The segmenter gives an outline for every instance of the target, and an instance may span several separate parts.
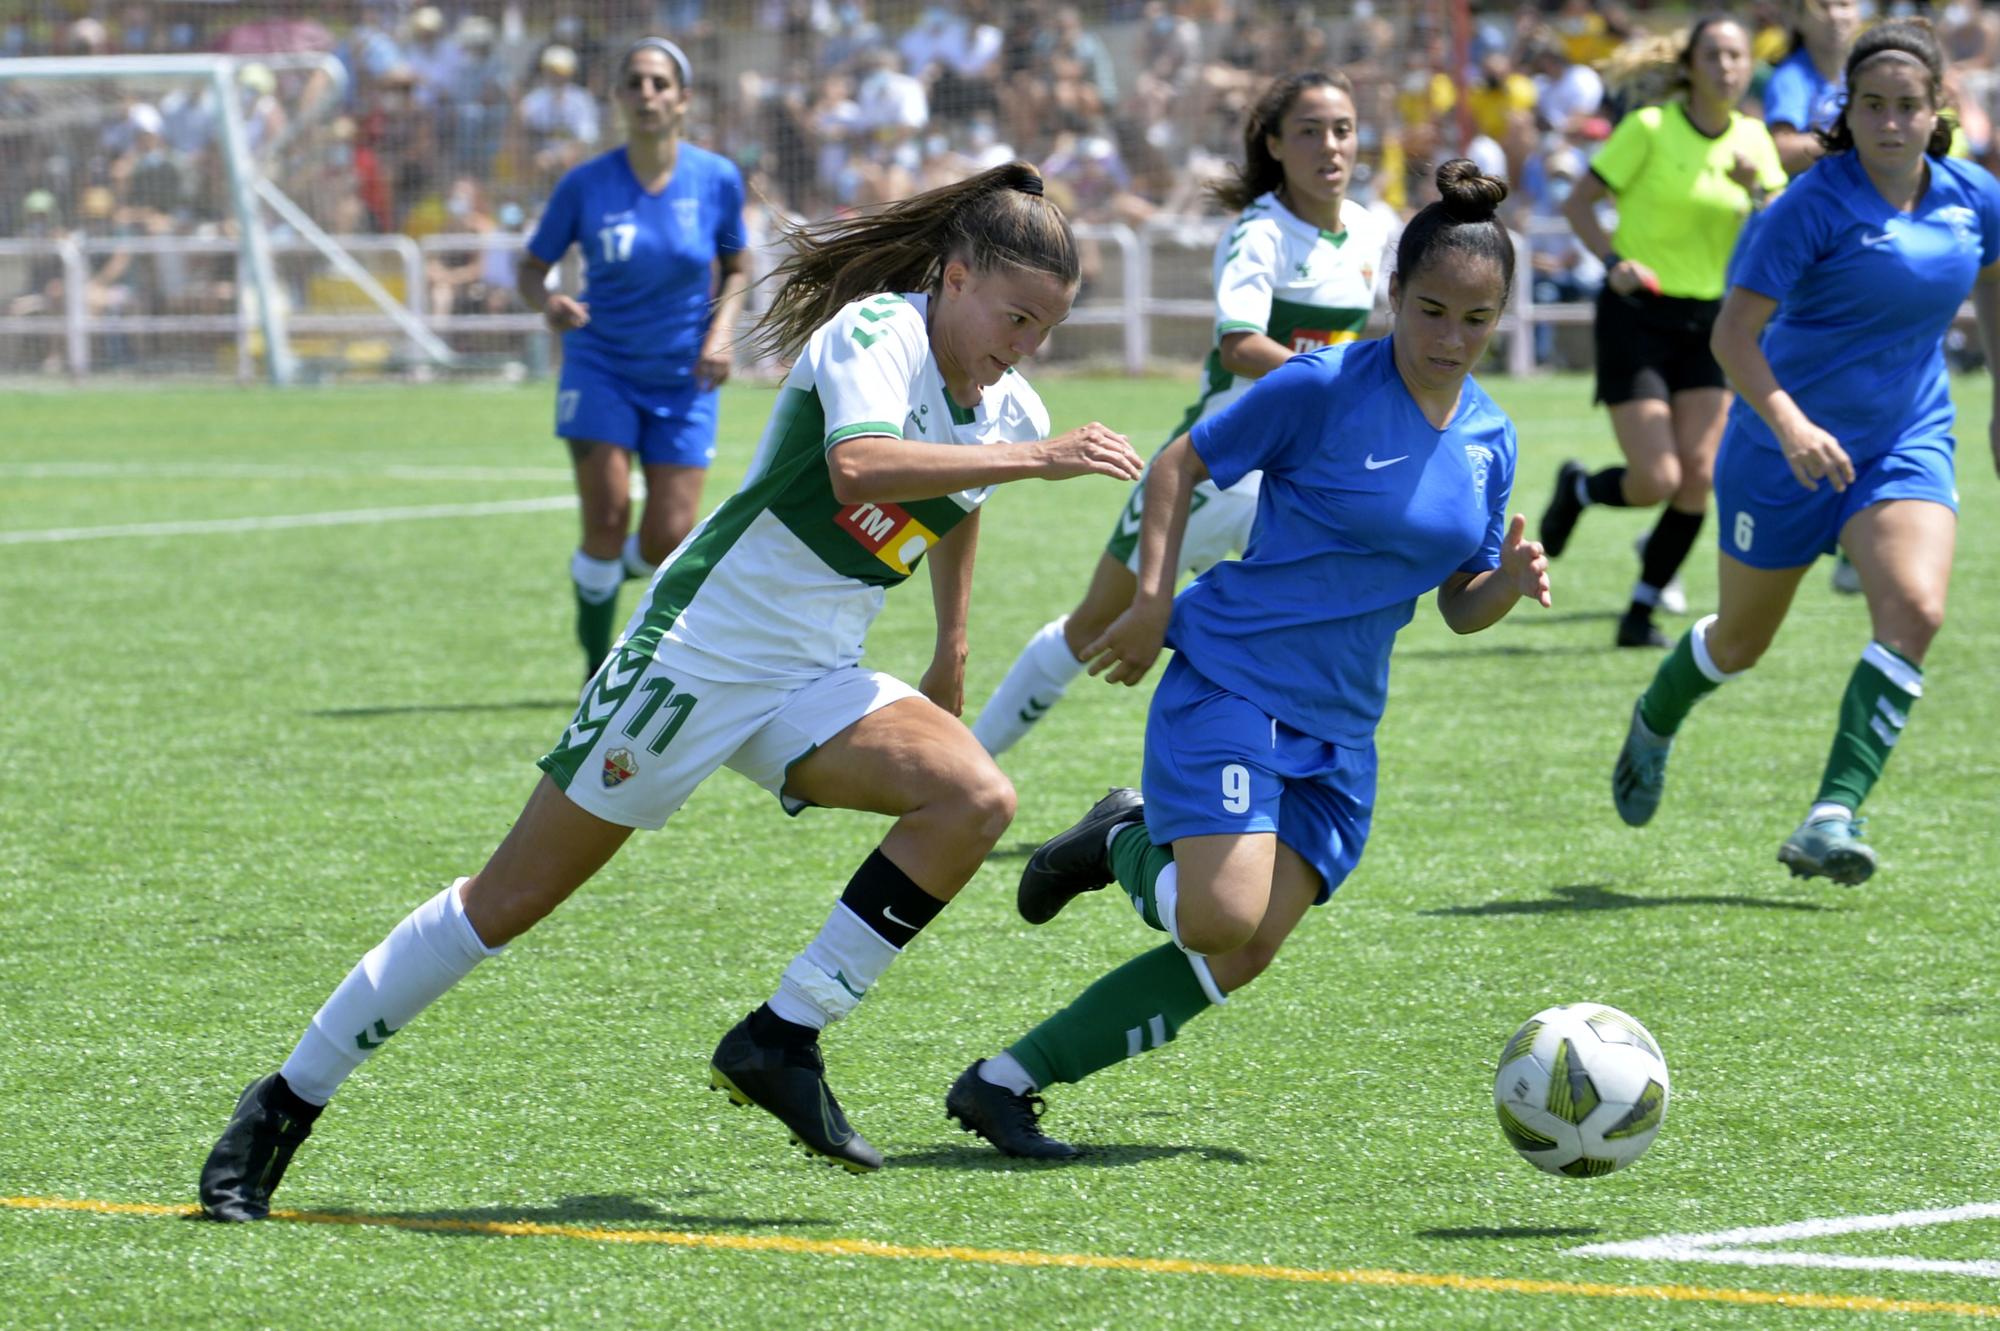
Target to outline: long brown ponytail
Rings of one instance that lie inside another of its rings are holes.
[[[1032,165],[1015,160],[950,185],[927,191],[853,217],[787,229],[786,236],[794,251],[770,276],[781,284],[772,304],[751,332],[751,343],[766,354],[793,355],[818,327],[848,302],[876,292],[934,291],[947,261],[958,258],[979,273],[1008,268],[1052,275],[1071,287],[1080,279],[1080,262],[1074,236],[1060,209],[1043,196],[1041,175]]]

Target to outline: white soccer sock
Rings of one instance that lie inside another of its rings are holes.
[[[1023,1065],[1010,1052],[1004,1052],[983,1061],[978,1068],[978,1075],[981,1080],[1022,1096],[1034,1093],[1039,1087]]]
[[[842,902],[837,902],[821,931],[785,971],[768,1005],[775,1015],[795,1024],[821,1029],[847,1015],[900,952]]]
[[[657,565],[647,561],[642,556],[639,536],[636,532],[629,535],[623,548],[622,559],[626,578],[650,578],[656,570]]]
[[[1828,818],[1838,818],[1848,821],[1852,820],[1854,811],[1843,804],[1831,802],[1813,803],[1808,813],[1806,821],[1813,822]]]
[[[1069,684],[1084,668],[1072,653],[1064,636],[1067,615],[1044,626],[1030,639],[980,713],[972,732],[989,753],[997,756],[1017,742],[1064,695]]]
[[[580,549],[574,552],[570,569],[570,574],[581,598],[588,604],[599,605],[615,597],[625,578],[624,564],[620,559],[602,560],[591,557]]]
[[[467,919],[459,889],[466,880],[461,878],[410,913],[376,947],[367,953],[323,1004],[281,1070],[287,1084],[308,1103],[324,1104],[371,1053],[484,959],[502,950],[485,946]]]

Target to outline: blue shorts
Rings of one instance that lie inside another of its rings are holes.
[[[1157,845],[1199,835],[1273,833],[1316,870],[1322,881],[1316,904],[1325,902],[1358,864],[1369,830],[1376,789],[1376,754],[1372,742],[1365,748],[1341,747],[1293,729],[1245,699],[1210,682],[1178,654],[1171,660],[1155,693],[1148,718],[1142,783],[1148,834]]]
[[[689,384],[685,387],[649,388],[635,385],[573,356],[563,363],[556,400],[555,434],[565,439],[599,441],[638,453],[643,464],[707,467],[715,454],[718,391]]]
[[[1900,441],[1891,451],[1857,465],[1855,481],[1843,492],[1824,480],[1811,492],[1797,481],[1780,451],[1732,428],[1723,437],[1715,467],[1713,483],[1721,550],[1744,564],[1761,569],[1797,568],[1835,550],[1845,524],[1865,508],[1892,500],[1929,500],[1958,509],[1952,441],[1948,436]]]

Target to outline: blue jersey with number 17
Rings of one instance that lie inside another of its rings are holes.
[[[728,159],[683,142],[668,183],[657,195],[648,193],[633,173],[623,146],[578,165],[561,178],[526,248],[551,266],[575,243],[583,255],[589,323],[564,335],[564,355],[588,362],[632,384],[662,389],[688,385],[709,324],[712,264],[719,255],[743,250],[746,244],[742,220],[744,189],[740,172]]]
[[[1339,745],[1358,746],[1369,742],[1386,704],[1389,657],[1396,632],[1413,616],[1416,599],[1459,571],[1474,573],[1498,567],[1517,452],[1514,425],[1473,379],[1466,378],[1454,418],[1439,430],[1422,414],[1393,362],[1392,338],[1382,337],[1295,357],[1258,382],[1229,409],[1194,426],[1190,441],[1217,485],[1226,488],[1254,469],[1265,473],[1255,524],[1243,559],[1217,564],[1188,587],[1176,600],[1167,641],[1203,675],[1295,729]]]

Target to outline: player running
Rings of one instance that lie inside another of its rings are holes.
[[[522,815],[484,867],[419,906],[352,970],[318,1012],[281,1070],[250,1084],[201,1172],[203,1211],[221,1220],[257,1220],[325,1103],[366,1058],[479,963],[538,922],[602,867],[636,828],[660,828],[702,780],[725,765],[772,791],[791,813],[815,805],[871,811],[897,819],[768,1000],[724,1037],[713,1058],[712,1084],[777,1116],[808,1149],[855,1172],[879,1168],[882,1157],[847,1121],[824,1079],[818,1032],[854,1008],[883,971],[967,882],[1013,816],[1013,788],[958,720],[978,511],[994,484],[1031,477],[1140,476],[1143,464],[1124,438],[1094,423],[1050,439],[1043,404],[1015,368],[1068,313],[1080,272],[1073,234],[1032,167],[1016,162],[864,215],[795,234],[781,289],[761,326],[772,349],[797,354],[743,487],[705,520],[660,571],[552,752]],[[927,553],[938,622],[936,653],[917,690],[858,663],[887,588],[903,583]]]
[[[1895,20],[1861,35],[1845,65],[1849,104],[1824,139],[1827,154],[1776,202],[1739,257],[1714,337],[1715,352],[1740,393],[1717,461],[1716,490],[1720,520],[1720,608],[1683,636],[1637,703],[1613,775],[1613,798],[1624,822],[1643,826],[1660,804],[1672,740],[1697,700],[1758,662],[1773,641],[1803,575],[1818,556],[1843,545],[1860,573],[1873,633],[1847,683],[1819,793],[1777,856],[1795,875],[1861,884],[1878,863],[1855,815],[1885,766],[1923,689],[1922,661],[1942,622],[1956,535],[1953,414],[1942,339],[1968,292],[1974,301],[1989,371],[2000,377],[2000,187],[1984,168],[1945,157],[1953,130],[1942,108],[1944,61],[1929,25]],[[1987,432],[2000,468],[2000,421]]]
[[[518,294],[564,337],[554,430],[570,445],[580,497],[582,540],[570,563],[587,678],[611,649],[619,587],[626,578],[646,577],[693,527],[716,440],[718,386],[730,376],[735,323],[748,284],[749,266],[742,217],[745,186],[731,161],[681,140],[690,94],[689,62],[677,44],[649,36],[625,51],[614,94],[627,128],[627,143],[570,170],[558,183],[516,269]],[[582,300],[548,288],[551,271],[573,244],[581,250],[586,287]],[[635,452],[645,475],[646,500],[638,531],[630,534],[630,473]]]
[[[1438,169],[1440,201],[1423,208],[1401,236],[1390,291],[1394,334],[1288,360],[1225,412],[1199,422],[1155,457],[1145,489],[1138,587],[1131,606],[1085,652],[1110,682],[1136,684],[1166,643],[1177,650],[1152,700],[1145,745],[1143,791],[1115,790],[1028,860],[1017,903],[1029,923],[1047,922],[1076,895],[1118,881],[1146,923],[1173,940],[1112,971],[1001,1054],[968,1067],[948,1092],[947,1112],[1010,1155],[1065,1159],[1076,1150],[1040,1132],[1038,1092],[1166,1044],[1190,1020],[1261,974],[1311,905],[1327,900],[1359,860],[1375,806],[1375,730],[1386,704],[1390,648],[1421,596],[1435,588],[1440,615],[1458,633],[1492,626],[1524,595],[1549,605],[1546,559],[1506,510],[1517,457],[1515,427],[1471,377],[1511,291],[1514,249],[1495,213],[1507,187],[1461,159]],[[1256,524],[1243,560],[1218,563],[1174,599],[1174,575],[1195,486],[1209,478],[1225,488],[1258,468],[1265,472]]]
[[[1352,85],[1343,73],[1306,72],[1278,79],[1252,109],[1244,133],[1245,162],[1211,192],[1239,215],[1235,226],[1218,241],[1214,256],[1216,323],[1201,394],[1173,435],[1225,409],[1292,354],[1355,339],[1367,324],[1387,236],[1383,222],[1347,196],[1359,143]],[[1081,602],[1032,636],[980,714],[972,733],[996,757],[1017,742],[1060,700],[1082,667],[1083,651],[1130,605],[1135,592],[1143,485],[1135,486]],[[1205,480],[1195,490],[1180,555],[1182,567],[1196,574],[1245,547],[1257,509],[1259,473],[1253,471],[1225,490]]]
[[[1614,637],[1621,648],[1668,645],[1652,618],[1694,543],[1706,514],[1712,466],[1730,395],[1709,346],[1709,334],[1725,285],[1725,271],[1739,232],[1765,192],[1780,190],[1787,180],[1766,127],[1735,110],[1748,88],[1753,67],[1748,34],[1740,23],[1725,16],[1696,22],[1675,61],[1685,97],[1628,114],[1592,159],[1590,171],[1565,199],[1563,210],[1580,242],[1603,259],[1608,273],[1595,313],[1596,398],[1607,406],[1626,465],[1589,472],[1577,461],[1564,462],[1540,524],[1540,537],[1551,559],[1561,555],[1585,506],[1666,507],[1641,546],[1641,571]],[[1608,192],[1618,201],[1615,235],[1604,236],[1595,209]]]

